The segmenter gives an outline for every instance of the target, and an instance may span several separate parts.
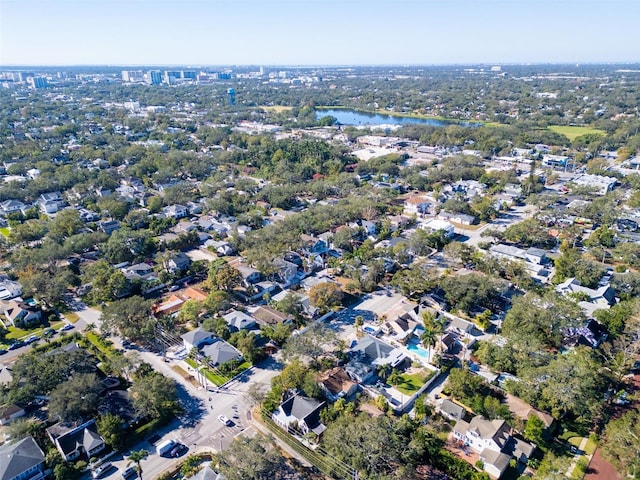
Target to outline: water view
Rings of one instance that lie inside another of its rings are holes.
[[[477,123],[461,122],[433,119],[406,117],[374,113],[365,112],[357,110],[341,109],[320,109],[316,111],[316,117],[321,118],[327,116],[335,117],[340,124],[353,126],[378,125],[397,125],[420,124],[441,127],[451,125],[474,126],[480,125]]]

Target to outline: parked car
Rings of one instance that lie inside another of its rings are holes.
[[[74,325],[70,324],[66,324],[59,330],[62,331],[66,331],[70,330],[74,328]]]
[[[91,472],[91,476],[95,479],[100,478],[104,476],[113,468],[114,468],[113,464],[109,462],[108,462],[101,465]]]
[[[8,349],[10,350],[14,350],[24,346],[27,344],[21,341],[19,341],[10,345]]]
[[[43,336],[48,337],[54,335],[56,332],[56,330],[52,328],[48,328],[44,331]]]
[[[226,416],[221,414],[221,415],[218,416],[217,419],[226,426],[231,426],[232,424],[231,420],[227,417]]]
[[[36,336],[37,335],[32,335],[25,340],[25,344],[29,345],[40,340],[40,337]]]
[[[169,454],[172,457],[179,457],[189,449],[184,444],[178,443],[177,445],[173,447]]]
[[[0,355],[3,355],[7,353],[9,351],[6,349],[0,349]]]
[[[123,480],[125,480],[137,477],[137,472],[135,468],[136,467],[131,466],[121,471],[121,476]]]

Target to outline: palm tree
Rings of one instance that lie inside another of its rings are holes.
[[[129,460],[129,464],[134,463],[136,467],[135,467],[139,477],[142,479],[142,474],[141,461],[148,457],[149,453],[147,450],[142,449],[142,450],[133,451],[129,454],[128,458]]]
[[[420,335],[420,339],[422,343],[428,350],[428,362],[431,363],[431,355],[432,349],[435,345],[438,337],[436,331],[432,326],[428,327],[425,324],[425,331]]]

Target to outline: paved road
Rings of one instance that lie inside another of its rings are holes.
[[[281,372],[282,364],[270,359],[250,369],[226,385],[224,389],[217,389],[213,392],[203,387],[194,386],[172,368],[177,366],[186,367],[183,361],[170,359],[166,362],[158,355],[151,352],[138,350],[141,359],[150,364],[158,371],[175,380],[178,387],[178,398],[185,409],[185,414],[160,431],[154,433],[158,436],[152,445],[146,440],[134,446],[132,450],[146,449],[151,453],[141,464],[146,479],[153,479],[182,460],[161,457],[155,453],[155,444],[167,439],[173,439],[189,447],[189,451],[184,456],[197,451],[218,451],[228,448],[233,439],[239,434],[254,435],[255,431],[249,422],[251,406],[246,395],[249,384],[258,383],[269,386],[272,378]],[[109,460],[119,469],[125,469],[128,463],[126,456],[119,455]],[[221,413],[232,421],[232,425],[224,426],[217,418]],[[118,478],[118,470],[113,470],[111,474],[103,478]]]

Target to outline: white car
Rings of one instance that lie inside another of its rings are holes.
[[[66,324],[59,330],[63,331],[67,331],[70,330],[74,328],[74,325],[70,324]]]
[[[223,416],[222,414],[218,416],[217,419],[226,426],[228,426],[232,425],[232,423],[230,419],[224,415]]]

